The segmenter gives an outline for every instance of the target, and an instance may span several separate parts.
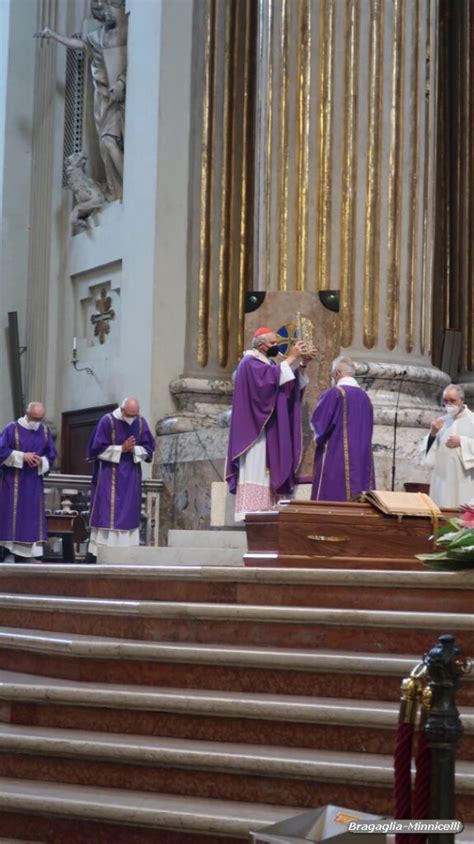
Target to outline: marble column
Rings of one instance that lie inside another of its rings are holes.
[[[257,165],[255,260],[260,288],[271,290],[339,290],[341,349],[357,361],[362,381],[371,394],[375,406],[376,428],[374,443],[379,487],[390,487],[395,409],[398,403],[397,488],[405,481],[427,480],[416,458],[416,444],[437,409],[438,396],[450,377],[432,365],[431,330],[435,193],[434,177],[437,109],[438,7],[436,0],[316,0],[262,0],[259,6],[258,73],[260,81],[256,157]]]

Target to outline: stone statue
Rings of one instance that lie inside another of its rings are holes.
[[[127,63],[127,18],[125,12],[125,0],[91,0],[91,12],[94,18],[102,23],[99,28],[81,38],[63,36],[46,27],[34,37],[52,39],[69,48],[85,50],[89,58],[94,90],[94,118],[98,136],[100,153],[104,165],[106,178],[106,197],[108,201],[122,198],[123,184],[124,119]]]
[[[101,187],[91,178],[84,173],[84,167],[88,157],[82,152],[71,154],[67,159],[66,164],[67,185],[73,193],[74,197],[76,203],[71,213],[71,223],[81,228],[89,228],[89,216],[95,211],[99,211],[106,202],[106,197]]]

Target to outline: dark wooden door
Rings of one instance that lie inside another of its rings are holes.
[[[64,412],[62,415],[61,456],[61,471],[66,474],[91,474],[93,465],[86,461],[85,457],[89,440],[100,418],[105,414],[114,410],[118,406],[115,404]]]

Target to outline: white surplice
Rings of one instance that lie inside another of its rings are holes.
[[[423,465],[430,467],[432,471],[430,490],[430,496],[440,507],[454,507],[468,503],[474,499],[474,414],[466,407],[455,419],[448,415],[443,416],[443,426],[437,434],[429,450],[427,451],[429,435],[426,436],[420,446]],[[448,438],[455,435],[460,437],[460,446],[456,448],[450,448],[445,444]]]

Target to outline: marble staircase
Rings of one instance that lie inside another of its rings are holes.
[[[307,807],[333,802],[363,811],[392,813],[392,751],[400,682],[440,633],[453,632],[470,655],[474,650],[474,575],[414,571],[259,569],[213,564],[209,566],[85,566],[2,564],[0,572],[0,834],[15,840],[67,844],[92,840],[130,844],[205,844],[248,841],[248,831],[287,817]],[[456,768],[457,814],[468,824],[459,842],[474,842],[474,751],[474,679],[473,675],[464,678],[458,698],[465,728]],[[199,538],[190,536],[188,547],[195,548]]]

